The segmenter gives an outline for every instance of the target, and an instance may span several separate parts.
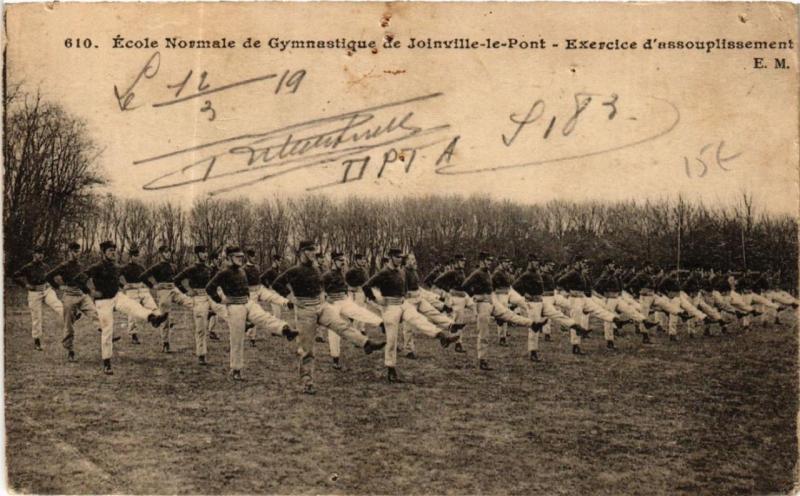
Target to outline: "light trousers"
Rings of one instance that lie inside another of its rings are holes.
[[[340,315],[339,311],[326,301],[318,304],[308,305],[295,305],[295,313],[297,325],[297,331],[299,332],[297,353],[299,357],[299,367],[301,380],[305,385],[313,384],[314,368],[314,345],[317,326],[322,326],[333,331],[339,335],[361,347],[365,345],[368,340],[367,336],[345,321]]]
[[[176,288],[172,287],[167,289],[157,289],[156,294],[159,310],[161,314],[168,313],[173,303],[182,305],[187,308],[191,308],[192,304],[192,298],[184,294]],[[162,342],[169,343],[170,339],[172,323],[172,319],[170,316],[161,326],[161,334]]]
[[[41,338],[43,333],[42,328],[42,311],[43,305],[46,305],[63,318],[64,312],[64,307],[62,303],[58,298],[54,290],[47,285],[44,290],[38,291],[28,291],[27,299],[32,321],[32,337],[35,339]]]
[[[132,318],[142,320],[146,320],[153,311],[146,308],[137,302],[129,298],[122,292],[118,292],[113,298],[101,299],[96,300],[95,305],[101,329],[101,354],[103,359],[110,359],[113,355],[114,310],[117,310]]]
[[[359,305],[352,299],[348,296],[347,298],[330,302],[333,308],[339,311],[339,316],[353,321],[374,326],[379,326],[383,321],[379,316],[363,307]],[[341,339],[339,335],[328,327],[327,331],[329,346],[331,357],[340,357],[341,353]],[[360,331],[357,326],[353,325]]]
[[[414,311],[430,323],[444,330],[448,329],[453,322],[451,318],[439,311],[423,297],[415,297],[405,299],[404,306],[412,307]],[[403,343],[403,351],[407,353],[416,352],[414,337],[414,329],[423,324],[427,329],[428,335],[430,334],[430,327],[423,321],[418,319],[412,312],[410,319],[406,317],[402,323]]]
[[[229,330],[230,352],[230,368],[233,370],[242,370],[244,366],[244,355],[245,327],[248,320],[252,323],[266,330],[272,334],[278,336],[282,335],[283,328],[287,325],[285,322],[274,317],[262,309],[260,305],[251,300],[244,304],[227,304],[227,319]]]
[[[73,350],[74,342],[74,327],[75,311],[78,310],[84,315],[84,317],[92,322],[93,327],[99,328],[98,313],[95,303],[88,295],[81,293],[80,296],[71,294],[63,293],[63,314],[64,330],[62,338],[62,344],[65,349],[69,350]]]
[[[127,297],[154,312],[158,312],[158,308],[150,292],[149,288],[145,287],[133,288],[125,289],[124,293]],[[128,317],[128,321],[127,325],[129,335],[135,334],[139,332],[144,324],[142,321],[138,321],[134,318]]]

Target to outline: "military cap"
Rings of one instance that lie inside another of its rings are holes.
[[[249,257],[254,257],[256,256],[256,252],[254,249],[250,248],[248,248],[245,253]]]
[[[73,241],[68,244],[68,249],[72,251],[77,251],[81,249],[81,247],[79,243]]]
[[[393,248],[389,249],[388,254],[391,257],[402,257],[403,253],[401,249],[397,248]]]
[[[33,247],[33,253],[44,254],[44,250],[42,246],[38,245],[37,245]]]
[[[162,245],[158,247],[158,252],[161,253],[169,252],[170,251],[170,247],[167,245]]]
[[[272,260],[275,261],[280,261],[282,258],[282,256],[278,254],[274,254],[272,257]]]
[[[140,250],[138,246],[136,245],[131,245],[128,251],[131,256],[137,256],[140,254]]]
[[[238,246],[233,245],[235,246],[229,246],[225,248],[225,253],[227,256],[231,256],[235,254],[243,254],[243,253],[242,249]]]
[[[300,241],[298,250],[301,251],[307,250],[314,249],[316,245],[313,241],[309,240],[303,240],[301,241]]]
[[[462,254],[457,254],[453,256],[455,261],[465,260],[465,256]]]
[[[207,253],[208,250],[207,250],[206,246],[202,245],[196,245],[194,248],[194,253],[196,254],[203,253]]]
[[[340,259],[344,259],[344,255],[342,252],[334,250],[331,254],[331,258],[334,260]]]
[[[101,242],[99,246],[102,253],[109,249],[116,249],[116,244],[110,240],[106,240],[106,241]]]

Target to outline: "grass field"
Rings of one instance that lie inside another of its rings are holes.
[[[566,335],[556,332],[553,343],[542,342],[542,363],[527,362],[524,332],[516,331],[508,348],[492,348],[494,372],[479,372],[475,362],[473,329],[468,328],[467,355],[440,351],[437,341],[418,338],[419,360],[398,363],[405,384],[385,384],[381,353],[368,356],[349,346],[344,347],[344,372],[330,369],[326,344],[317,344],[317,396],[300,395],[296,358],[288,342],[266,337],[246,353],[246,383],[233,383],[227,376],[227,335],[210,345],[211,368],[195,366],[188,312],[178,312],[172,355],[162,355],[156,330],[143,335],[143,345],[133,346],[126,337],[117,343],[113,377],[101,374],[99,335],[80,321],[77,343],[78,363],[66,363],[52,311],[45,309],[45,351],[35,352],[30,338],[29,317],[22,292],[10,291],[5,300],[5,388],[8,477],[13,490],[36,493],[208,493],[557,494],[766,494],[791,492],[797,458],[796,423],[798,378],[796,318],[783,314],[793,325],[732,332],[731,336],[667,341],[663,333],[646,349],[630,334],[618,340],[619,352],[606,352],[601,335],[586,342],[587,357],[572,357]]]

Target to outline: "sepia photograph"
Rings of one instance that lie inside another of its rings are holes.
[[[306,2],[56,3],[5,4],[3,79],[3,366],[6,488],[12,494],[416,494],[563,495],[790,494],[798,489],[798,208],[800,201],[798,6],[788,3]]]

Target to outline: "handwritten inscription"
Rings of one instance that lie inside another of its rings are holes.
[[[426,127],[416,123],[417,106],[440,97],[443,93],[434,93],[328,117],[314,119],[267,131],[244,134],[135,161],[134,165],[155,164],[170,164],[170,171],[147,183],[143,189],[150,190],[168,189],[198,183],[207,183],[224,178],[243,177],[244,181],[215,189],[211,194],[219,194],[324,164],[341,163],[344,168],[344,178],[330,183],[308,186],[309,190],[349,183],[363,178],[371,159],[367,155],[374,150],[383,150],[383,160],[377,172],[377,178],[384,176],[390,168],[401,167],[405,174],[409,172],[419,150],[440,142],[432,136],[448,128],[447,124]],[[181,157],[205,154],[201,159],[188,163],[182,162]]]
[[[546,157],[529,156],[525,159],[505,162],[500,158],[497,163],[487,164],[474,163],[470,164],[459,161],[448,161],[436,167],[435,172],[442,175],[454,175],[479,174],[560,163],[597,156],[634,147],[661,138],[674,130],[680,122],[680,112],[676,105],[666,100],[656,97],[648,97],[650,117],[653,123],[647,126],[633,126],[630,133],[624,135],[609,128],[605,142],[599,145],[591,141],[582,141],[567,153],[562,152]],[[615,94],[603,95],[584,93],[576,93],[574,97],[575,106],[572,113],[560,118],[566,119],[560,127],[560,136],[567,137],[571,135],[593,106],[596,98],[600,100],[599,108],[605,112],[605,116],[600,118],[607,122],[620,120],[618,102],[622,97]],[[508,118],[514,126],[512,132],[500,135],[503,145],[508,148],[520,146],[520,141],[526,127],[541,120],[546,115],[544,99],[535,101],[524,116],[520,113],[512,113]],[[546,142],[558,128],[559,116],[553,114],[542,131],[541,138]],[[634,116],[625,116],[625,121],[637,123],[644,121]]]
[[[515,126],[513,133],[509,135],[503,134],[501,137],[503,142],[507,147],[511,146],[525,127],[538,121],[542,118],[545,112],[545,104],[544,100],[540,99],[534,102],[525,116],[521,118],[519,113],[510,113],[509,119]],[[586,93],[577,93],[574,95],[575,107],[574,112],[569,116],[561,128],[561,132],[564,137],[569,136],[574,130],[581,115],[589,106],[595,97],[602,97],[602,95],[597,95]],[[608,120],[613,120],[617,113],[617,105],[618,96],[613,93],[603,99],[601,105],[608,109]],[[543,134],[543,139],[548,139],[558,120],[557,116],[553,115],[550,119]]]
[[[297,92],[306,75],[306,71],[301,69],[296,71],[284,70],[282,74],[272,73],[220,85],[212,85],[210,73],[204,70],[197,74],[193,70],[188,70],[184,76],[174,82],[164,84],[163,87],[172,94],[171,98],[150,104],[153,108],[165,107],[229,90],[239,87],[277,78],[277,83],[274,87],[274,94],[286,93],[293,94]],[[161,66],[161,57],[160,52],[155,52],[139,71],[131,84],[123,91],[115,84],[113,89],[120,111],[131,111],[141,106],[135,104],[136,94],[135,90],[147,80],[153,80],[158,76]],[[199,111],[207,115],[209,121],[213,121],[217,114],[210,99],[205,99]]]
[[[724,164],[735,159],[740,156],[742,152],[735,153],[724,156],[723,149],[725,145],[725,140],[717,142],[705,144],[691,161],[688,156],[683,156],[686,176],[690,178],[696,177],[699,178],[705,177],[709,171],[710,166],[715,166],[725,172],[731,171]]]

